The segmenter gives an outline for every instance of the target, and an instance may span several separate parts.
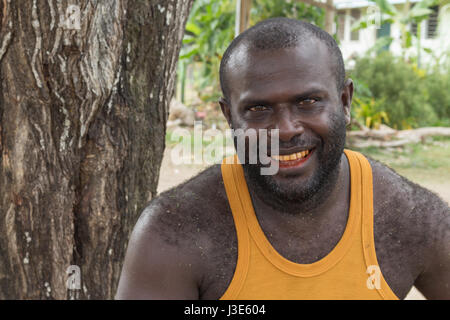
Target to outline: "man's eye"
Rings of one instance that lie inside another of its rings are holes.
[[[264,106],[252,106],[254,107],[249,107],[248,110],[251,111],[263,111],[268,110],[268,108]]]
[[[301,100],[299,103],[299,105],[307,105],[316,103],[319,100],[315,98],[306,98],[308,99]]]

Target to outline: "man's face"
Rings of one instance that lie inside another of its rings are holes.
[[[238,49],[229,65],[227,81],[230,89],[229,104],[221,102],[222,109],[233,129],[279,129],[279,158],[268,151],[272,161],[278,161],[279,170],[277,174],[270,176],[260,176],[259,165],[244,164],[244,168],[251,180],[265,190],[270,191],[281,199],[290,200],[308,199],[325,187],[328,181],[337,170],[345,142],[345,128],[350,120],[350,106],[353,87],[350,80],[342,92],[338,92],[333,65],[328,48],[320,41],[311,40],[294,48],[270,50],[248,50],[243,46]],[[297,159],[286,160],[284,156],[296,154]]]

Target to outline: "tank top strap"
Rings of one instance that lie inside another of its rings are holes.
[[[373,177],[371,165],[366,157],[359,152],[351,151],[356,157],[360,163],[362,178],[362,183],[361,187],[362,193],[362,227],[362,236],[364,256],[367,269],[367,273],[371,274],[375,272],[379,275],[380,279],[379,283],[381,288],[378,291],[384,299],[390,299],[398,300],[398,298],[389,286],[384,278],[377,260],[374,237],[374,213],[373,190]]]
[[[223,296],[219,299],[226,300],[235,297],[241,289],[247,274],[250,256],[250,239],[245,216],[243,203],[246,203],[241,199],[243,195],[239,192],[237,183],[235,182],[239,180],[239,172],[236,172],[236,167],[240,167],[237,155],[233,155],[224,159],[221,166],[221,170],[225,189],[232,214],[236,231],[238,244],[238,256],[235,271],[230,285]]]

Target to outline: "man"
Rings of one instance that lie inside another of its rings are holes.
[[[124,299],[403,299],[414,284],[428,299],[450,299],[450,211],[448,205],[431,192],[405,179],[384,165],[344,148],[346,127],[349,123],[353,84],[350,79],[346,80],[341,53],[332,37],[313,25],[295,20],[278,18],[264,21],[249,29],[234,40],[224,55],[220,71],[223,96],[219,104],[232,129],[279,129],[279,154],[269,156],[280,165],[276,175],[260,175],[261,164],[225,164],[213,166],[186,182],[162,194],[151,202],[142,214],[132,233],[116,297]]]

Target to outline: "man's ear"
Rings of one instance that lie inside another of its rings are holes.
[[[345,82],[344,87],[341,93],[341,99],[344,113],[346,121],[346,125],[349,125],[351,120],[351,105],[353,96],[354,88],[352,79],[347,79]]]
[[[231,128],[232,128],[231,107],[227,100],[223,97],[222,96],[219,100],[219,102],[222,112],[226,119],[230,127]]]

